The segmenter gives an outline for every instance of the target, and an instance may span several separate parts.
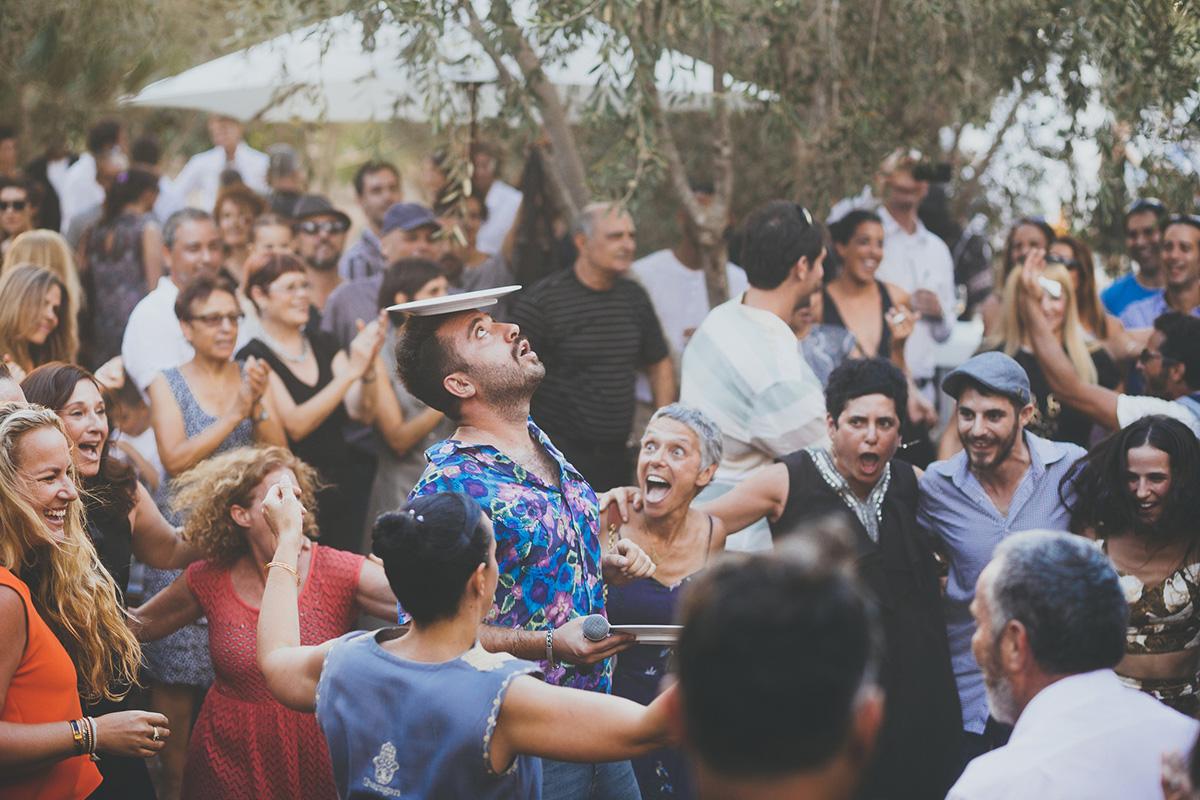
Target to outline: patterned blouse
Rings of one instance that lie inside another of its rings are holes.
[[[590,485],[530,419],[529,433],[559,465],[561,491],[546,483],[492,446],[468,444],[448,438],[425,451],[429,463],[409,497],[449,491],[464,492],[477,500],[493,522],[500,579],[487,623],[503,627],[540,631],[561,626],[578,615],[605,614],[597,498]],[[611,685],[611,658],[589,667],[540,664],[547,683],[608,693]]]

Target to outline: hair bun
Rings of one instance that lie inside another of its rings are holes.
[[[386,512],[377,518],[372,529],[372,552],[381,558],[385,558],[386,554],[394,553],[410,549],[425,520],[408,509]]]

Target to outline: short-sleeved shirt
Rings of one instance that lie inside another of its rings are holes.
[[[1182,422],[1190,428],[1196,436],[1200,438],[1200,401],[1196,400],[1186,401],[1182,399],[1170,400],[1155,397],[1122,394],[1117,397],[1117,419],[1119,426],[1123,428],[1144,417],[1152,415],[1160,415],[1167,416]]]
[[[1070,514],[1060,495],[1060,484],[1074,463],[1087,452],[1077,445],[1046,440],[1026,431],[1023,435],[1032,460],[1013,497],[1006,515],[1001,515],[970,468],[965,451],[947,460],[932,463],[920,480],[918,519],[921,526],[942,541],[950,563],[944,602],[951,659],[962,707],[964,730],[981,734],[987,721],[988,709],[982,674],[970,648],[975,624],[969,609],[979,575],[990,560],[995,549],[1010,534],[1032,529],[1068,530]]]
[[[379,236],[371,229],[366,227],[358,240],[342,254],[338,266],[339,274],[347,281],[361,280],[383,272],[388,264],[382,252]]]
[[[532,399],[532,416],[549,435],[590,442],[623,444],[631,432],[635,402],[635,384],[639,369],[667,358],[668,348],[648,294],[637,282],[619,278],[610,290],[598,291],[585,286],[571,269],[551,274],[520,294],[512,307],[511,315],[546,367],[546,376]]]
[[[1168,304],[1164,293],[1159,292],[1151,296],[1129,304],[1119,316],[1122,323],[1128,330],[1151,328],[1158,317],[1173,310]],[[1200,317],[1200,305],[1189,311],[1191,316]]]
[[[1101,294],[1101,300],[1108,312],[1119,317],[1126,308],[1135,302],[1158,295],[1162,294],[1163,290],[1144,287],[1138,282],[1134,273],[1130,272],[1115,280]]]
[[[429,464],[409,497],[445,492],[463,492],[474,498],[493,521],[499,581],[487,623],[502,627],[541,631],[559,627],[575,617],[606,613],[601,568],[598,502],[595,494],[581,474],[570,465],[546,435],[530,419],[528,432],[558,464],[560,488],[547,484],[492,446],[469,444],[449,438],[425,451]],[[611,687],[611,659],[586,667],[540,664],[547,683],[607,693]]]

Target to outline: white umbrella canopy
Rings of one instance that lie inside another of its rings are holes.
[[[436,105],[446,118],[465,119],[470,112],[468,86],[476,84],[477,116],[486,118],[498,115],[502,106],[495,65],[463,25],[451,26],[438,42],[439,57],[433,89],[443,94],[435,104],[427,94],[432,84],[399,59],[415,30],[392,20],[374,32],[375,50],[364,52],[362,24],[351,13],[317,23],[213,60],[151,84],[121,102],[135,106],[186,108],[222,114],[242,120],[356,122],[402,119],[425,123]],[[591,31],[569,50],[553,46],[554,56],[543,56],[543,69],[576,119],[597,88],[604,35]],[[706,108],[711,100],[713,70],[709,64],[676,51],[665,51],[656,66],[654,77],[665,106],[674,111]],[[732,104],[745,105],[762,92],[725,76]],[[611,59],[613,71],[626,82],[632,70],[629,57]],[[619,104],[619,96],[606,98]],[[519,74],[514,63],[509,71]]]

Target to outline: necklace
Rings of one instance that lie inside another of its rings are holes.
[[[260,332],[263,339],[268,346],[278,355],[286,361],[294,363],[303,363],[309,354],[310,346],[307,338],[301,333],[301,347],[298,355],[294,355],[290,354],[266,332],[264,327]]]

